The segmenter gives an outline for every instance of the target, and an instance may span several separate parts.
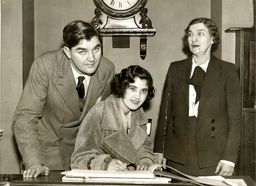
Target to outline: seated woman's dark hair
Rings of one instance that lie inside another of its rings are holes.
[[[145,69],[137,65],[132,65],[124,69],[119,73],[115,75],[115,77],[112,82],[111,85],[112,94],[113,94],[117,97],[122,97],[123,99],[127,86],[128,88],[129,83],[134,83],[135,81],[135,77],[139,77],[141,79],[147,80],[148,90],[148,94],[145,102],[146,102],[153,98],[155,94],[155,90],[153,84],[153,80],[149,72]]]

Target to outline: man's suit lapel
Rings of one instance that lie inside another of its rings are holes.
[[[73,112],[74,115],[78,118],[80,117],[79,100],[78,96],[77,95],[74,77],[71,69],[69,61],[65,58],[62,62],[63,64],[63,68],[58,68],[54,77],[53,78],[53,82],[61,95],[64,101],[67,105],[69,109]]]
[[[103,73],[101,73],[99,67],[98,69],[93,76],[92,75],[88,89],[87,96],[86,95],[86,100],[81,118],[81,120],[88,111],[91,106],[94,105],[98,98],[99,98],[104,87],[105,83],[102,77],[101,77]]]
[[[220,82],[222,81],[219,79],[221,71],[219,67],[217,59],[213,56],[211,56],[207,70],[205,78],[201,92],[201,94],[199,106],[199,113],[203,106],[206,102],[208,98],[214,96],[214,91],[218,85],[219,81]]]

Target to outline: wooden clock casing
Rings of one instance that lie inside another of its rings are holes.
[[[142,59],[145,59],[147,46],[147,36],[154,36],[156,32],[156,29],[153,29],[151,21],[147,15],[148,10],[145,6],[148,0],[94,0],[94,5],[95,4],[96,8],[94,12],[95,16],[91,22],[95,28],[99,29],[102,36],[115,36],[126,37],[135,36],[140,37],[140,55]]]

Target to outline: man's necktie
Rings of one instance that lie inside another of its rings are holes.
[[[192,79],[189,79],[188,83],[194,86],[194,88],[196,92],[196,99],[195,103],[197,103],[199,101],[201,92],[201,89],[203,85],[203,83],[205,76],[205,72],[201,67],[197,66],[196,66],[194,70],[194,72],[191,78]]]
[[[76,87],[77,93],[78,91],[79,98],[83,99],[85,95],[84,83],[83,82],[85,78],[84,76],[79,76],[78,78],[78,82]]]

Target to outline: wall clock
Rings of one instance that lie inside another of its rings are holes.
[[[127,17],[131,16],[135,14],[145,6],[147,2],[147,0],[94,0],[96,6],[102,11],[108,15],[113,17],[120,18]]]
[[[148,0],[94,0],[94,5],[95,4],[96,8],[94,12],[95,16],[92,21],[93,25],[100,30],[102,36],[115,36],[126,37],[135,36],[140,37],[140,55],[142,59],[145,59],[147,46],[147,36],[154,36],[156,32],[156,29],[153,29],[151,21],[147,15],[148,10],[145,6]]]

